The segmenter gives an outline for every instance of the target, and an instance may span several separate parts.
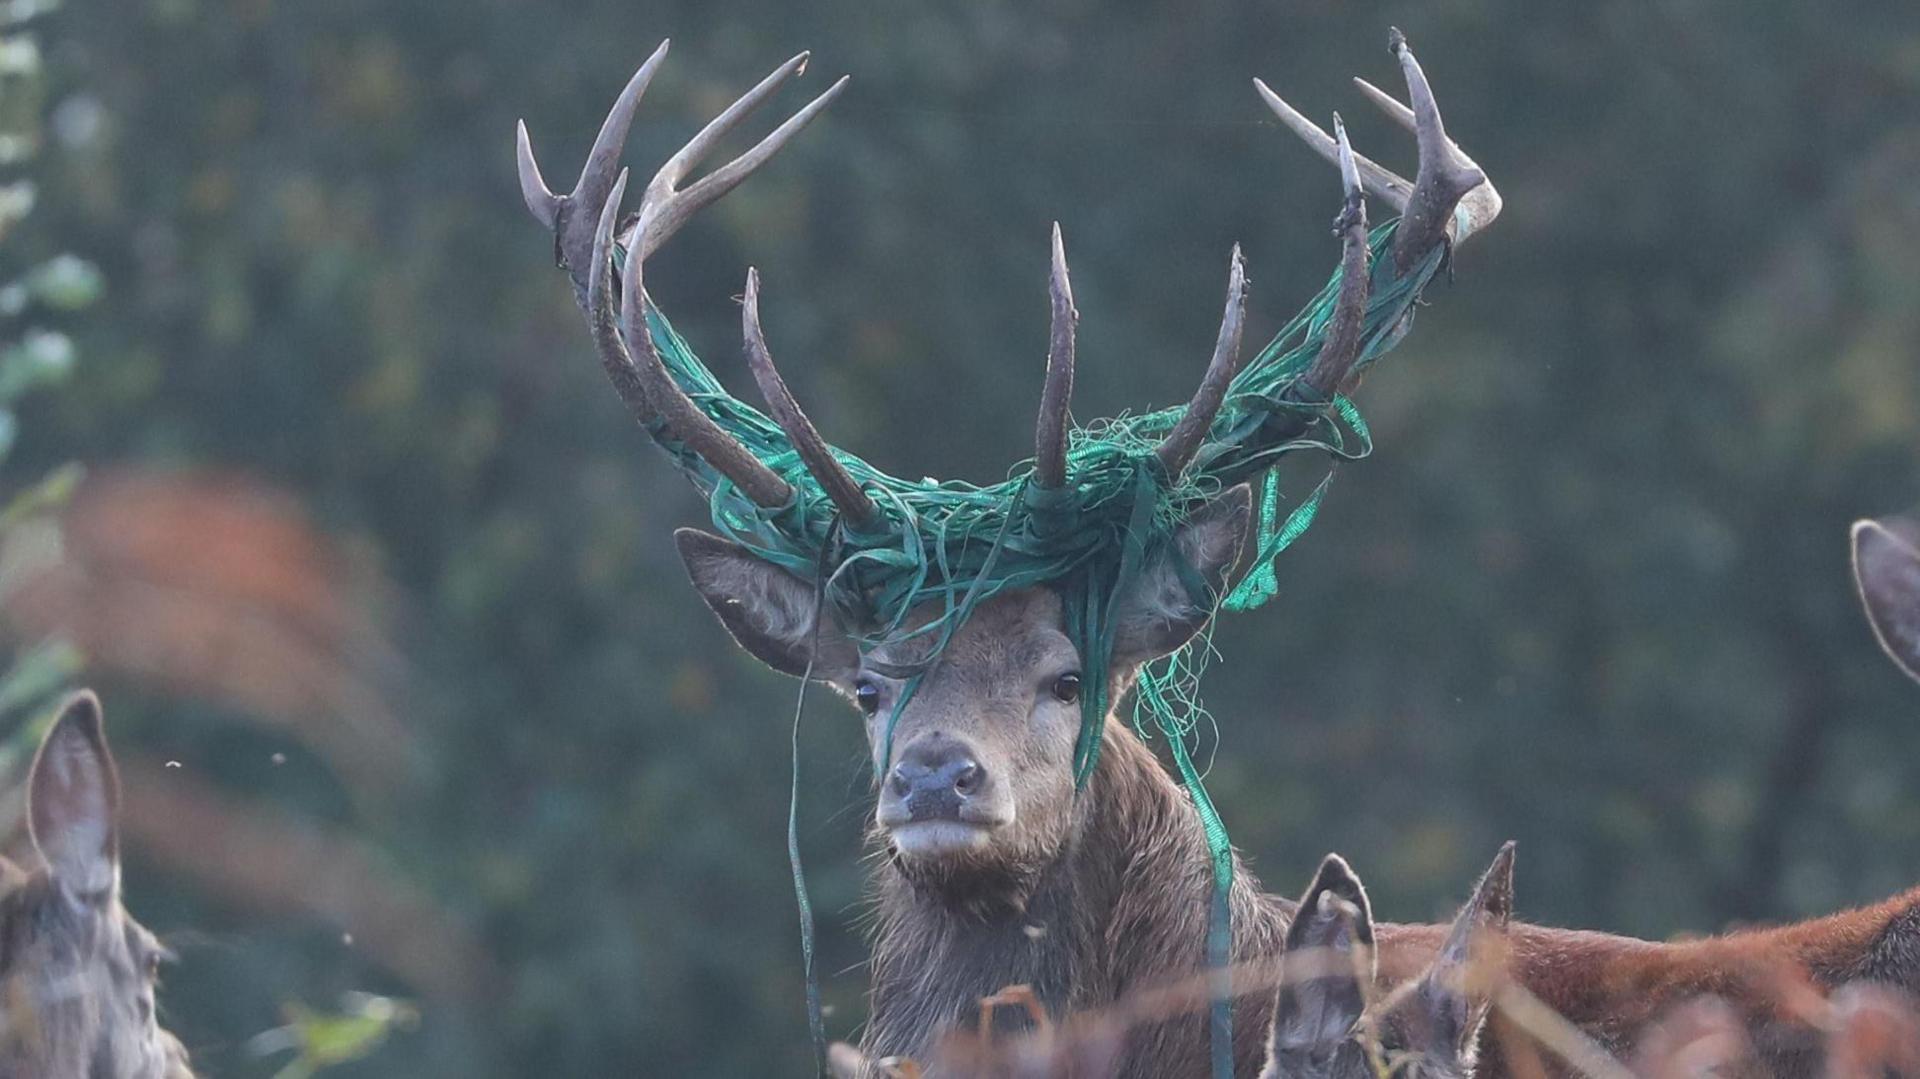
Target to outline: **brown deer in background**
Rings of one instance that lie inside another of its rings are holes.
[[[12,1079],[192,1079],[186,1053],[179,1041],[159,1025],[155,1009],[156,976],[168,952],[121,904],[118,832],[119,792],[116,768],[105,737],[99,701],[83,691],[66,701],[36,754],[28,780],[30,835],[42,864],[26,871],[0,858],[0,1075]]]
[[[861,711],[879,779],[875,793],[871,1010],[861,1047],[864,1057],[930,1059],[947,1031],[976,1017],[979,1001],[1010,985],[1028,985],[1043,1015],[1061,1017],[1105,1011],[1135,992],[1191,978],[1202,971],[1212,876],[1193,803],[1139,736],[1116,714],[1106,718],[1096,769],[1077,790],[1075,745],[1087,662],[1074,646],[1059,593],[1046,585],[1002,591],[973,609],[929,664],[930,641],[901,632],[870,648],[881,627],[856,623],[818,598],[822,586],[727,538],[685,529],[675,537],[694,586],[742,648],[782,673],[823,682]],[[697,210],[725,194],[779,150],[841,90],[839,82],[743,156],[681,187],[714,145],[804,65],[797,56],[711,122],[648,183],[637,214],[621,217],[618,159],[638,101],[664,54],[664,45],[633,77],[606,120],[575,189],[557,196],[542,179],[523,125],[518,146],[523,194],[572,279],[609,379],[639,421],[684,458],[696,458],[768,514],[792,504],[796,489],[719,426],[662,364],[645,322],[640,266]],[[1674,1003],[1717,992],[1759,1029],[1773,1016],[1756,985],[1773,963],[1791,963],[1824,989],[1863,979],[1907,990],[1920,987],[1920,891],[1863,910],[1775,930],[1673,944],[1514,924],[1506,930],[1511,978],[1617,1055],[1632,1047],[1636,1032]],[[1122,701],[1145,663],[1180,649],[1204,629],[1233,574],[1251,516],[1249,489],[1240,485],[1191,512],[1173,538],[1147,556],[1130,590],[1114,597],[1109,701]],[[1491,220],[1500,199],[1445,132],[1428,83],[1403,40],[1393,42],[1413,108],[1366,88],[1419,139],[1420,171],[1412,184],[1353,155],[1260,86],[1274,112],[1328,157],[1341,159],[1353,208],[1360,185],[1404,215],[1393,256],[1401,266]],[[743,318],[749,360],[781,433],[849,523],[871,516],[871,499],[798,408],[768,357],[750,274]],[[1073,305],[1057,235],[1053,263],[1054,336],[1036,441],[1035,485],[1058,487],[1066,459],[1066,397],[1072,381]],[[1112,1065],[1120,1076],[1206,1076],[1210,1033],[1204,1015],[1185,1014],[1131,1026]],[[1270,965],[1284,953],[1299,904],[1263,893],[1253,873],[1236,865],[1230,902],[1235,964]],[[1181,423],[1154,452],[1174,475],[1188,464],[1229,381],[1240,327],[1236,271],[1214,362]],[[1378,982],[1393,987],[1417,978],[1450,948],[1451,926],[1375,925]],[[1236,998],[1233,1052],[1238,1075],[1261,1072],[1277,995],[1257,988]],[[1802,1075],[1819,1039],[1773,1029],[1757,1041],[1767,1069]],[[1478,1074],[1509,1075],[1507,1056],[1484,1038]],[[1350,374],[1336,362],[1319,388],[1323,402]],[[889,753],[885,725],[913,676],[919,682],[895,720]],[[1358,274],[1343,273],[1342,292],[1366,275],[1363,243]],[[921,610],[901,630],[932,622],[941,612]],[[614,235],[624,236],[625,266],[614,267]]]
[[[1375,938],[1370,906],[1361,881],[1339,855],[1328,854],[1299,904],[1286,936],[1267,1064],[1260,1079],[1374,1079],[1383,1074],[1415,1079],[1461,1079],[1474,1074],[1479,1036],[1493,1001],[1494,980],[1475,966],[1477,960],[1498,968],[1513,904],[1513,844],[1504,846],[1455,918],[1443,946],[1423,973],[1376,1000]]]

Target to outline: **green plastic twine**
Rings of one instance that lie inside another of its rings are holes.
[[[1200,818],[1206,840],[1212,876],[1212,889],[1206,946],[1210,1004],[1211,1060],[1214,1079],[1233,1079],[1231,946],[1232,938],[1230,900],[1233,878],[1233,862],[1230,838],[1185,745],[1185,735],[1176,718],[1171,697],[1176,691],[1171,673],[1179,667],[1177,659],[1170,664],[1167,677],[1148,669],[1141,674],[1139,691],[1146,710],[1153,715],[1169,746],[1182,780]]]
[[[797,694],[790,743],[790,792],[787,838],[788,855],[798,911],[808,1027],[815,1058],[815,1074],[826,1076],[827,1047],[820,987],[815,959],[816,927],[800,851],[798,816],[800,789],[800,728],[807,692],[819,650],[821,626],[824,622],[826,584],[830,577],[827,567],[833,546],[830,542],[822,550],[815,588],[811,647]]]

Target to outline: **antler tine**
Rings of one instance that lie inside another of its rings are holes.
[[[1065,485],[1069,410],[1075,371],[1075,333],[1078,315],[1074,305],[1060,226],[1055,221],[1052,232],[1050,286],[1051,314],[1049,347],[1046,372],[1036,430],[1036,460],[1034,474],[1036,484],[1043,489],[1057,489]]]
[[[1479,167],[1460,162],[1446,135],[1442,118],[1428,81],[1401,32],[1394,27],[1390,31],[1390,48],[1399,60],[1407,84],[1418,145],[1419,165],[1414,187],[1405,212],[1405,221],[1395,241],[1394,257],[1397,272],[1404,273],[1438,243],[1446,242],[1456,207],[1467,194],[1488,180]]]
[[[714,149],[718,142],[774,95],[791,77],[804,71],[810,53],[802,52],[780,66],[706,125],[657,172],[643,196],[637,235],[633,244],[642,259],[650,256],[697,212],[731,191],[787,144],[838,96],[849,80],[845,75],[743,154],[681,191],[675,186]]]
[[[1370,287],[1366,209],[1355,158],[1339,114],[1335,112],[1333,120],[1344,193],[1344,206],[1334,222],[1334,233],[1343,237],[1341,281],[1325,343],[1304,377],[1304,384],[1322,400],[1351,389],[1353,367],[1361,353],[1363,323]]]
[[[1232,251],[1226,305],[1214,353],[1199,388],[1179,420],[1155,451],[1168,477],[1177,479],[1198,451],[1223,402],[1229,385],[1239,369],[1244,312],[1245,279],[1241,250],[1236,243]]]
[[[664,423],[670,435],[680,441],[735,484],[756,504],[769,509],[785,506],[791,500],[791,488],[694,405],[676,383],[660,359],[646,324],[640,260],[627,258],[618,309],[614,305],[611,282],[614,229],[629,174],[622,169],[598,217],[586,290],[589,322],[602,363],[621,398],[642,424]],[[629,348],[638,348],[640,360],[636,362]]]
[[[1330,163],[1339,164],[1339,155],[1336,140],[1280,97],[1257,77],[1253,82],[1263,100],[1288,129],[1292,131]],[[1392,206],[1396,212],[1405,212],[1413,187],[1412,183],[1362,155],[1353,154],[1360,178],[1366,192]]]
[[[605,118],[572,192],[558,196],[548,188],[535,157],[524,119],[516,125],[516,148],[519,180],[525,202],[533,216],[554,233],[557,260],[570,271],[583,302],[587,294],[586,278],[590,271],[597,222],[615,184],[619,158],[641,98],[668,52],[669,42],[664,40],[629,80]]]
[[[1461,199],[1456,214],[1454,241],[1456,245],[1482,230],[1498,216],[1503,207],[1503,199],[1489,178],[1485,180]],[[1363,78],[1355,77],[1354,83],[1382,112],[1408,132],[1418,136],[1418,126],[1414,112],[1389,94]],[[1447,137],[1445,145],[1457,164],[1466,168],[1485,172],[1455,141]]]
[[[749,268],[743,302],[743,332],[747,362],[774,419],[787,436],[805,465],[850,525],[863,526],[872,519],[876,507],[830,449],[797,402],[776,368],[765,340],[758,309],[759,280],[757,270]]]

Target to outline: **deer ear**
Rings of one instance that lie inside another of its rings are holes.
[[[1374,977],[1373,932],[1369,902],[1359,878],[1337,854],[1328,854],[1303,898],[1286,935],[1281,980],[1271,1036],[1270,1053],[1278,1060],[1290,1054],[1310,1053],[1319,1058],[1346,1039],[1365,1010],[1368,990]]]
[[[1879,520],[1863,519],[1852,526],[1853,567],[1856,584],[1874,633],[1884,650],[1907,675],[1920,681],[1920,524],[1906,517],[1891,517]]]
[[[82,691],[68,700],[38,750],[29,775],[29,826],[33,844],[47,864],[54,880],[69,893],[86,898],[110,897],[117,888],[119,877],[117,830],[119,795],[117,772],[105,739],[100,703],[90,691]]]
[[[1513,882],[1514,842],[1504,844],[1454,921],[1445,942],[1421,980],[1418,994],[1437,1034],[1456,1052],[1465,1054],[1473,1044],[1489,1010],[1499,964],[1504,963],[1504,944],[1513,906]]]
[[[811,658],[813,679],[830,681],[853,677],[859,659],[856,647],[831,611],[823,612],[828,620],[815,634],[816,593],[813,585],[758,557],[740,545],[696,529],[684,528],[675,531],[676,546],[700,596],[742,648],[779,672],[804,678]]]
[[[1148,562],[1131,594],[1120,597],[1113,652],[1115,664],[1137,664],[1171,653],[1187,643],[1210,620],[1237,563],[1251,518],[1252,493],[1244,483],[1226,491],[1194,512],[1174,535],[1170,550],[1163,550]],[[1206,586],[1206,600],[1197,601],[1188,582],[1196,578]]]

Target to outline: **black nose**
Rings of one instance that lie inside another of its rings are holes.
[[[888,778],[889,794],[904,803],[912,821],[958,819],[962,803],[980,791],[986,780],[986,772],[963,744],[947,739],[927,739],[910,745],[903,751]]]

